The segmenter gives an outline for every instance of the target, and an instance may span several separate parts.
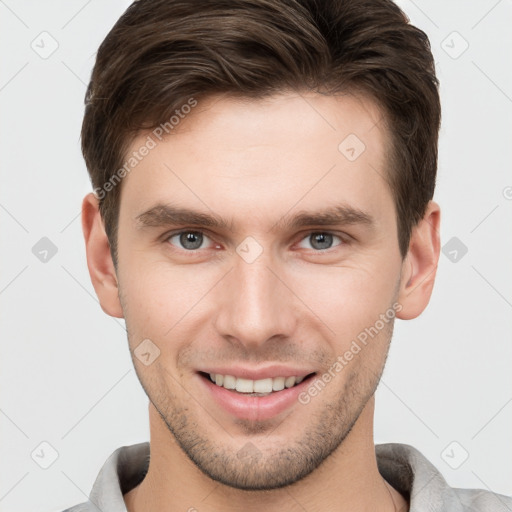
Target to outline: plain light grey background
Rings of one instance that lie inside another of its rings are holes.
[[[19,512],[60,510],[85,500],[104,461],[117,447],[149,439],[146,398],[133,370],[122,320],[112,319],[102,312],[89,279],[80,224],[81,199],[91,188],[80,151],[79,140],[84,95],[99,44],[130,2],[126,0],[47,0],[0,0],[0,150],[1,161],[0,222],[1,408],[0,511]],[[444,248],[430,305],[420,318],[410,321],[397,321],[388,362],[377,395],[375,443],[398,442],[414,445],[437,467],[452,486],[488,489],[512,496],[512,314],[512,172],[512,66],[511,0],[453,1],[400,0],[399,5],[430,38],[440,80],[443,111],[436,199],[442,207],[441,237]]]

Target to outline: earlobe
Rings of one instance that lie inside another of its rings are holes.
[[[119,293],[117,277],[110,251],[110,246],[99,210],[99,201],[93,193],[89,193],[83,200],[82,207],[82,228],[85,240],[87,263],[92,283],[101,305],[104,312],[113,317],[122,318],[124,317],[119,297]]]
[[[440,238],[439,234],[440,220],[440,207],[435,201],[430,201],[423,219],[413,228],[408,253],[402,265],[402,274],[398,301],[402,305],[402,309],[396,316],[402,319],[413,319],[420,315],[427,306],[431,296],[434,284],[440,252]]]

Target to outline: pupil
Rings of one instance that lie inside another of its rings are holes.
[[[200,247],[202,242],[202,236],[200,233],[192,232],[183,233],[180,237],[180,243],[186,248],[192,250],[196,249]]]
[[[318,233],[312,235],[312,246],[318,249],[324,249],[329,248],[329,247],[332,243],[332,235],[325,233]],[[319,242],[319,247],[317,242]]]

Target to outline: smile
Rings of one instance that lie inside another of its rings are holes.
[[[207,396],[211,398],[223,411],[232,417],[252,421],[263,421],[268,420],[296,406],[302,407],[297,397],[310,385],[311,380],[315,378],[316,373],[303,374],[298,376],[279,376],[253,380],[228,374],[213,373],[201,371],[197,372],[199,385]]]
[[[278,377],[255,380],[238,377],[231,375],[226,375],[209,373],[210,380],[218,386],[226,389],[253,396],[266,396],[274,392],[280,391],[286,388],[290,388],[301,383],[307,377],[301,376]]]

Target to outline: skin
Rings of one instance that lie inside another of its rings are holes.
[[[82,218],[90,275],[103,310],[112,317],[125,317],[130,349],[138,377],[149,398],[151,462],[144,481],[124,496],[129,512],[150,510],[251,511],[406,511],[409,507],[407,500],[384,480],[378,471],[373,438],[374,396],[391,343],[392,320],[307,404],[298,403],[269,420],[240,420],[216,405],[200,385],[196,371],[204,364],[242,364],[261,368],[273,362],[310,368],[322,375],[364,329],[374,325],[381,315],[398,303],[397,318],[414,319],[425,309],[431,296],[439,255],[440,207],[431,200],[424,217],[414,229],[406,258],[400,257],[394,200],[385,179],[388,132],[377,104],[366,97],[347,95],[337,97],[287,92],[261,100],[242,100],[224,96],[205,99],[123,179],[118,234],[119,267],[114,267],[95,195],[84,197]],[[142,226],[137,217],[157,204],[171,203],[228,219],[229,230],[182,224]],[[372,227],[364,223],[308,226],[293,230],[277,223],[305,210],[315,212],[342,202],[373,217]],[[337,147],[350,134],[355,134],[367,147],[355,161],[349,161]],[[150,339],[161,352],[147,367],[133,353],[143,339]],[[263,252],[249,264],[235,250],[248,235],[258,242]],[[203,233],[193,251],[172,234],[181,229]],[[320,232],[335,235],[319,246],[312,234]],[[134,140],[128,154],[145,143],[148,132]],[[239,457],[250,445],[256,457]]]

